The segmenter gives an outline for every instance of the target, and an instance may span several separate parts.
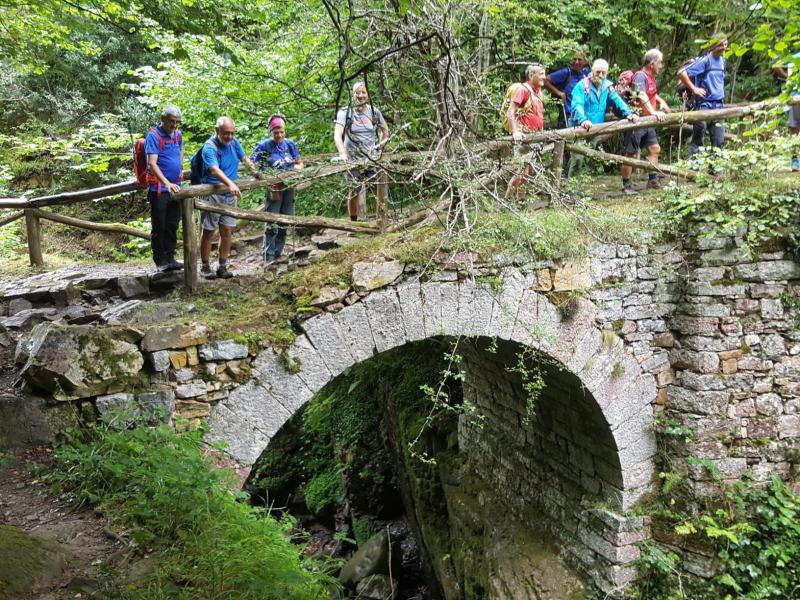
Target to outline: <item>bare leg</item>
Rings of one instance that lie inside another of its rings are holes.
[[[516,174],[510,179],[505,196],[507,200],[517,193],[518,189],[533,173],[532,167],[528,164],[520,173]]]
[[[219,259],[223,262],[227,260],[232,242],[232,237],[233,227],[220,225],[219,228],[220,235],[219,252]]]
[[[215,231],[203,229],[201,234],[200,245],[200,254],[202,263],[207,264],[210,259],[212,243]]]

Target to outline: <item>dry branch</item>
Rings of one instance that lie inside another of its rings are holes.
[[[7,216],[0,219],[0,227],[4,226],[17,220],[24,216],[24,211],[17,211]]]

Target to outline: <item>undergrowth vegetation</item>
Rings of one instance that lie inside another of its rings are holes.
[[[145,598],[315,600],[328,597],[327,587],[330,583],[313,562],[301,560],[301,547],[292,543],[289,533],[293,523],[290,519],[276,520],[261,510],[245,504],[246,494],[232,491],[236,486],[234,473],[212,467],[204,455],[201,430],[176,435],[167,425],[118,431],[99,426],[89,429],[55,451],[57,469],[46,476],[54,490],[64,492],[77,505],[92,505],[110,519],[117,529],[143,552],[155,552],[159,558],[155,575],[139,588],[127,586],[119,591],[122,598]]]

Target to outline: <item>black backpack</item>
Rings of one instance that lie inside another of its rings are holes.
[[[218,161],[219,161],[221,154],[221,150],[216,142],[215,136],[212,136],[205,142],[190,160],[190,182],[192,185],[196,185],[200,184],[202,179],[205,168],[204,159],[203,161],[202,153],[205,146],[210,143],[213,144],[217,151]]]

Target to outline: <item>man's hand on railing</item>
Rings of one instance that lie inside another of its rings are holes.
[[[652,115],[656,117],[657,121],[662,122],[666,119],[666,113],[662,111],[655,111]]]
[[[169,182],[166,185],[167,189],[171,194],[179,192],[181,188],[180,184]]]
[[[591,129],[593,125],[591,121],[587,119],[582,122],[580,126],[583,128],[587,131],[591,130]]]
[[[630,113],[626,118],[628,119],[627,120],[633,123],[637,123],[639,120],[639,116],[635,113]]]

